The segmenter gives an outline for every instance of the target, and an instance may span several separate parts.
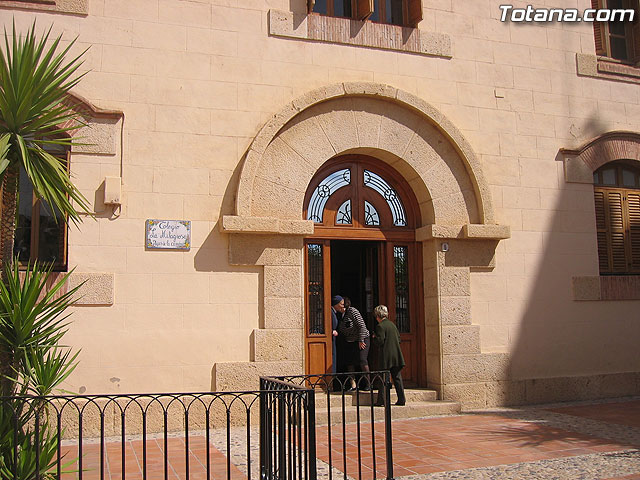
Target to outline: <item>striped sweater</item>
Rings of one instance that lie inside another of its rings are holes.
[[[344,339],[348,342],[363,341],[369,336],[369,332],[366,327],[364,320],[360,312],[355,307],[348,307],[339,323],[338,328],[339,334],[344,336]]]

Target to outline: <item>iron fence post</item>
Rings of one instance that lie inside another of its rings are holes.
[[[267,401],[268,401],[266,389],[266,383],[265,379],[261,377],[260,380],[259,405],[259,447],[260,475],[262,480],[269,480],[269,477],[267,467],[267,444],[269,435],[266,423],[267,421]]]
[[[308,457],[308,480],[317,480],[316,447],[316,426],[315,397],[315,389],[312,387],[307,390],[306,396],[307,396],[306,402],[307,406],[307,433],[308,443],[307,447]]]
[[[386,452],[387,474],[388,480],[393,480],[394,476],[393,469],[392,437],[391,407],[391,393],[390,372],[385,372],[385,383],[384,387],[385,395],[385,442]]]
[[[286,480],[287,476],[286,444],[285,405],[284,393],[282,391],[278,391],[277,399],[278,433],[278,476],[278,480]]]

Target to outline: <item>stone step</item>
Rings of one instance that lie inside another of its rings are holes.
[[[369,422],[373,410],[373,421],[384,421],[384,408],[359,405],[361,407],[351,406],[345,406],[345,408],[331,408],[330,418],[326,408],[316,407],[316,425],[336,424],[340,424],[343,420],[347,423],[352,423],[358,421],[358,410],[360,422]],[[392,416],[392,420],[456,414],[460,413],[461,407],[458,402],[440,401],[416,401],[409,402],[404,406],[396,406],[392,404],[391,410]]]
[[[373,390],[373,396],[370,391],[348,392],[344,392],[344,405],[357,405],[359,396],[359,404],[362,406],[369,405],[377,400],[377,391]],[[431,402],[437,400],[437,393],[435,390],[415,388],[417,389],[405,389],[405,395],[407,403],[424,402]],[[317,408],[326,407],[328,399],[332,408],[341,406],[343,401],[343,394],[338,392],[334,392],[327,395],[325,391],[316,391],[315,400]],[[393,405],[397,400],[397,396],[394,389],[391,390],[391,401]]]

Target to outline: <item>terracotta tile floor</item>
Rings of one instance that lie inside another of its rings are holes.
[[[502,415],[483,414],[393,421],[393,446],[394,476],[399,476],[519,463],[597,453],[617,451],[630,448],[635,445],[621,444],[605,439],[517,419],[506,418]],[[602,404],[589,410],[585,407],[564,408],[562,413],[571,414],[576,411],[586,416],[587,411],[598,413],[604,418],[613,418],[633,427],[640,418],[640,401],[633,406],[628,403],[613,406],[601,411]],[[362,479],[372,478],[373,460],[370,455],[363,454],[360,465],[357,460],[357,445],[355,429],[348,427],[346,436],[347,472],[350,476],[358,477],[358,467],[362,468]],[[380,455],[376,467],[378,477],[385,478],[384,439],[381,433],[376,438]],[[326,428],[318,431],[318,457],[328,462]],[[333,465],[344,471],[345,462],[342,456],[335,453],[332,458]],[[342,434],[333,434],[332,450],[342,449]]]
[[[557,428],[543,420],[534,421],[505,413],[480,413],[455,416],[393,421],[393,456],[395,477],[554,459],[640,448],[640,442],[618,442],[599,437],[597,431],[593,434],[578,433],[570,428]],[[386,467],[383,423],[378,423],[373,438],[370,427],[361,429],[359,442],[356,425],[348,425],[343,439],[342,428],[333,428],[331,434],[331,461],[333,466],[353,478],[367,480],[373,478],[374,464],[377,478],[386,478]],[[555,408],[546,411],[636,428],[640,427],[640,401]],[[171,438],[169,444],[168,479],[185,479],[184,438]],[[147,445],[147,479],[164,479],[163,440],[150,440]],[[205,437],[190,437],[190,479],[205,479]],[[141,479],[142,445],[140,440],[126,443],[126,479]],[[104,479],[122,479],[121,444],[108,444]],[[90,445],[83,448],[83,468],[91,470],[83,472],[82,479],[100,479],[99,445]],[[227,463],[224,453],[211,446],[212,480],[227,479]],[[317,432],[317,455],[319,460],[328,462],[330,454],[327,427],[318,427]],[[231,464],[229,474],[233,480],[247,478],[238,467],[247,458],[240,455],[232,459],[238,466]],[[611,478],[630,480],[640,480],[640,464],[637,474]],[[252,463],[254,479],[258,471],[257,457]],[[77,447],[67,447],[71,456],[77,456]],[[377,456],[372,455],[372,442],[375,442]],[[67,480],[79,477],[75,474],[63,477]],[[341,473],[333,478],[342,479]]]
[[[186,479],[186,469],[185,446],[184,438],[174,437],[168,439],[167,446],[167,478],[173,480]],[[189,480],[206,480],[206,445],[204,436],[190,436],[189,441]],[[125,442],[125,455],[124,478],[134,480],[143,479],[143,447],[141,439]],[[162,439],[147,440],[147,466],[146,479],[151,480],[160,480],[165,478],[164,444]],[[107,443],[105,455],[104,470],[104,480],[114,480],[123,478],[122,455],[122,443]],[[100,444],[89,444],[83,446],[82,459],[82,480],[88,480],[101,479],[100,461]],[[210,445],[211,480],[220,480],[227,479],[227,461],[226,456],[214,447]],[[246,475],[231,462],[229,473],[232,480],[247,479]],[[77,446],[64,447],[64,452],[70,459],[78,459],[78,450]],[[80,478],[78,473],[62,475],[62,480],[70,480]],[[69,470],[79,470],[79,465],[76,460]]]
[[[548,409],[551,411],[563,414],[593,419],[610,423],[635,427],[640,427],[640,402],[617,402],[615,403],[563,407]]]

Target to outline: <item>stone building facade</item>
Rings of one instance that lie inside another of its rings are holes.
[[[500,1],[488,0],[403,0],[388,2],[336,2],[296,0],[61,0],[48,2],[0,0],[0,19],[26,29],[34,20],[86,48],[86,76],[74,91],[74,103],[88,123],[80,134],[90,140],[70,153],[71,168],[77,185],[92,203],[97,217],[69,230],[65,268],[75,268],[71,282],[87,280],[68,338],[83,353],[67,389],[83,393],[230,390],[256,388],[258,374],[319,373],[331,367],[328,299],[332,292],[354,296],[365,315],[375,303],[388,303],[402,330],[410,382],[436,389],[442,399],[457,400],[470,407],[632,395],[640,393],[639,317],[640,295],[640,79],[634,53],[635,23],[625,23],[619,35],[614,24],[501,21]],[[160,251],[145,246],[145,222],[150,219],[191,221],[190,249]],[[593,1],[556,2],[533,7],[589,9]],[[342,172],[335,190],[329,184],[335,172]],[[380,179],[378,191],[370,179]]]

